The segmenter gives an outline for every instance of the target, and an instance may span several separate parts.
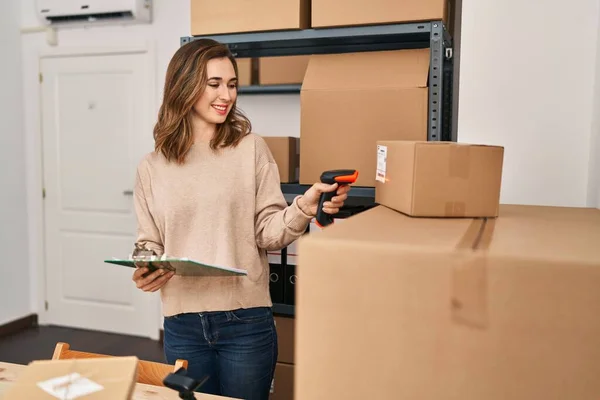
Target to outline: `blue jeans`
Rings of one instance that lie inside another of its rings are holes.
[[[177,358],[188,360],[188,376],[201,381],[207,375],[209,379],[198,389],[199,392],[249,400],[267,400],[268,398],[278,355],[277,336],[272,311],[268,306],[230,311],[181,314],[164,318],[164,349],[167,362],[173,365]]]

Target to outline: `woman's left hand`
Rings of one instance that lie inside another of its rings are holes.
[[[334,214],[338,213],[348,196],[347,194],[351,188],[350,185],[344,185],[340,186],[336,183],[331,185],[323,183],[316,183],[311,187],[298,200],[298,205],[307,215],[316,216],[320,197],[322,193],[327,193],[337,190],[336,195],[331,200],[324,203],[323,206],[323,211],[328,214]]]

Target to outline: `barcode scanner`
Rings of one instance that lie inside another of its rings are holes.
[[[339,187],[354,183],[358,177],[358,171],[351,169],[342,169],[338,170],[331,170],[323,172],[320,177],[321,183],[332,184],[338,183]],[[316,224],[320,227],[324,227],[333,223],[333,216],[324,212],[323,207],[324,203],[331,200],[336,194],[337,190],[321,194],[319,201],[316,218]]]

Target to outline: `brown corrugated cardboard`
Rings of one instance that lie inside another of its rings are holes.
[[[226,2],[218,2],[206,0],[191,0],[191,36],[203,35],[274,30],[295,29],[305,29],[310,27],[310,0],[255,0],[251,1],[245,0],[233,0]]]
[[[262,85],[289,84],[302,84],[310,56],[301,55],[299,56],[289,56],[267,57],[262,57],[258,59],[258,83]]]
[[[301,131],[300,184],[311,184],[318,181],[323,171],[333,169],[359,169],[359,176],[355,186],[375,186],[376,144],[377,140],[427,140],[429,49],[318,55],[311,56],[301,91]]]
[[[384,141],[379,141],[377,145],[376,202],[412,216],[435,217],[497,217],[499,205],[504,151],[503,147],[444,142]]]
[[[247,86],[252,84],[252,58],[238,58],[236,60],[238,67],[238,86]]]
[[[134,388],[138,362],[138,357],[112,357],[106,358],[35,361],[29,364],[20,375],[16,383],[9,388],[2,399],[7,400],[38,399],[56,400],[58,398],[66,398],[65,393],[73,395],[75,393],[90,393],[81,398],[93,400],[127,400],[131,398]]]
[[[278,362],[290,364],[294,364],[294,342],[295,335],[294,326],[294,318],[276,316],[275,321],[278,338]]]
[[[298,169],[299,165],[299,138],[291,137],[280,137],[262,136],[269,148],[273,156],[278,167],[281,181],[283,183],[297,182],[299,173]]]
[[[312,27],[345,26],[371,24],[379,24],[439,20],[448,21],[448,0],[371,0],[367,3],[363,0],[312,0]]]
[[[285,364],[277,363],[275,373],[269,398],[271,400],[294,400],[294,366]]]
[[[296,304],[296,356],[295,395],[301,399],[527,400],[597,399],[600,392],[600,233],[600,210],[588,209],[501,205],[498,219],[413,218],[380,205],[299,240],[300,284]]]

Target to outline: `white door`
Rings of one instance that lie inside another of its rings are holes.
[[[149,148],[143,145],[152,135],[150,92],[152,85],[148,73],[149,56],[144,53],[116,54],[41,58],[44,184],[46,195],[44,202],[47,320],[51,324],[158,338],[159,327],[159,296],[138,291],[131,279],[133,269],[104,263],[104,259],[129,256],[134,246],[136,222],[131,193],[138,161]]]

